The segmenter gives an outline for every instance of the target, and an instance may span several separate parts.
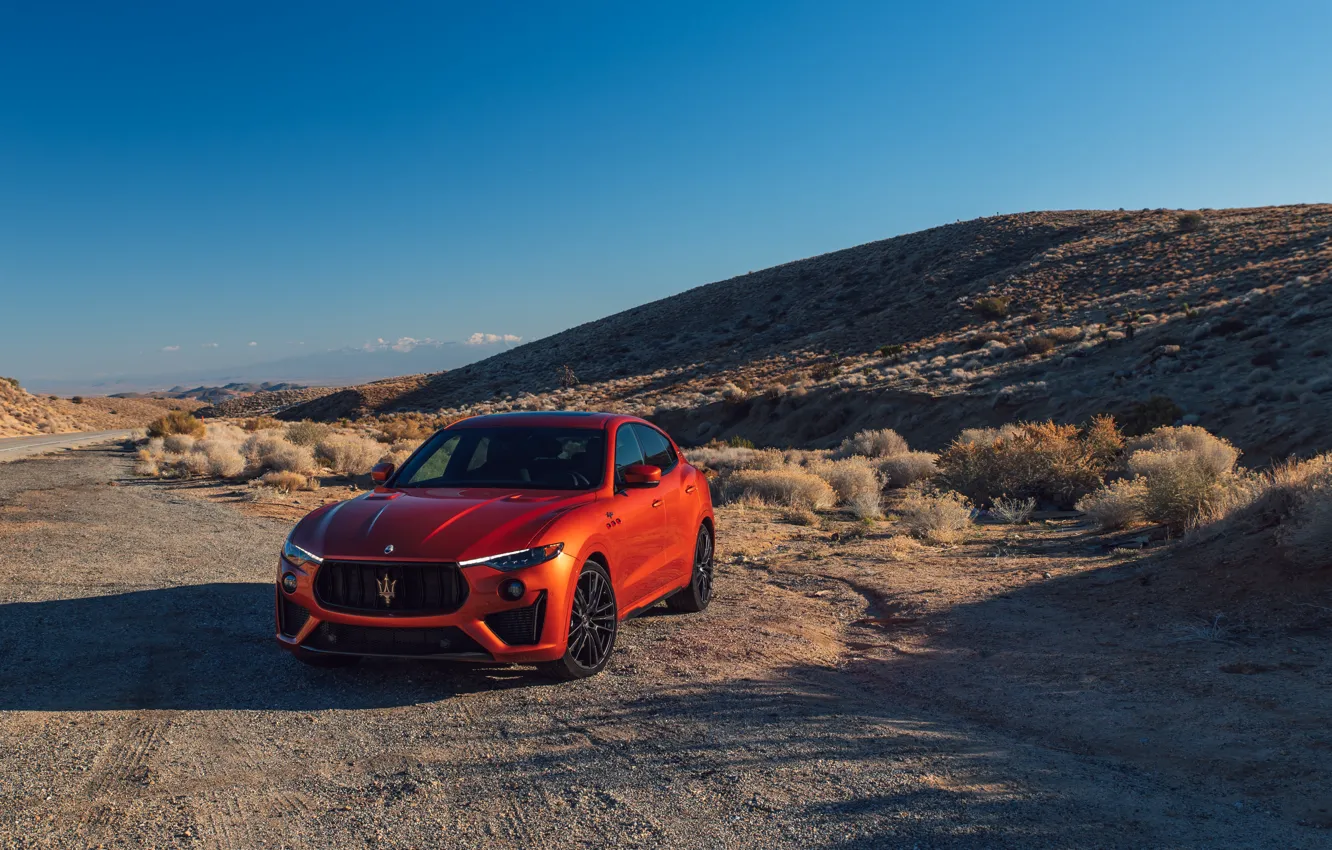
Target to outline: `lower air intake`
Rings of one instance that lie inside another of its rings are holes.
[[[359,626],[328,622],[319,625],[304,643],[306,647],[317,650],[363,655],[426,657],[430,656],[487,654],[484,649],[458,627],[420,628],[394,628]]]
[[[511,646],[533,645],[539,642],[543,624],[546,598],[543,590],[536,603],[530,606],[505,611],[489,615],[484,620],[488,628],[504,643]]]

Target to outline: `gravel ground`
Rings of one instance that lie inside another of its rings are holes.
[[[931,708],[927,693],[902,694],[848,659],[848,645],[871,606],[844,581],[798,581],[730,563],[726,513],[722,514],[719,598],[702,616],[651,614],[625,625],[611,668],[590,681],[554,686],[526,669],[373,662],[347,672],[306,669],[278,650],[270,637],[273,561],[288,524],[128,478],[129,455],[113,449],[84,449],[0,468],[0,847],[767,847],[1314,847],[1328,834],[1242,813],[1188,785],[1121,762],[1047,748],[955,712]]]

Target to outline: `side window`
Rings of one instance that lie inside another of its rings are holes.
[[[644,457],[643,452],[634,434],[634,430],[631,426],[625,425],[619,428],[616,433],[615,452],[615,469],[617,480],[625,467],[644,463]]]
[[[675,453],[669,441],[659,432],[652,428],[640,425],[632,425],[645,456],[647,464],[659,467],[663,472],[668,471],[673,467],[676,461]]]

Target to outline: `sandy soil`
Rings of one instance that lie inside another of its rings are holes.
[[[590,681],[554,686],[525,669],[374,662],[350,671],[307,670],[280,652],[270,640],[274,554],[291,522],[281,511],[187,484],[130,479],[127,454],[88,449],[0,467],[0,804],[2,847],[896,847],[1317,847],[1331,844],[1324,777],[1332,766],[1326,640],[1332,622],[1314,607],[1307,616],[1235,623],[1177,601],[1175,563],[1154,553],[1111,554],[1071,522],[979,529],[975,541],[951,550],[921,549],[892,535],[892,524],[791,526],[758,509],[721,511],[719,597],[702,616],[651,614],[625,625],[610,669]]]

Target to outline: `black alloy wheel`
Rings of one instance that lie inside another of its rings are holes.
[[[571,608],[569,633],[565,653],[561,659],[540,665],[546,673],[562,679],[580,679],[596,674],[605,667],[613,651],[618,625],[618,608],[610,578],[604,566],[594,561],[588,561],[584,565],[578,579]]]
[[[714,570],[714,539],[707,525],[700,527],[696,540],[693,567],[690,584],[666,599],[669,609],[682,612],[700,612],[708,606],[713,594]]]

